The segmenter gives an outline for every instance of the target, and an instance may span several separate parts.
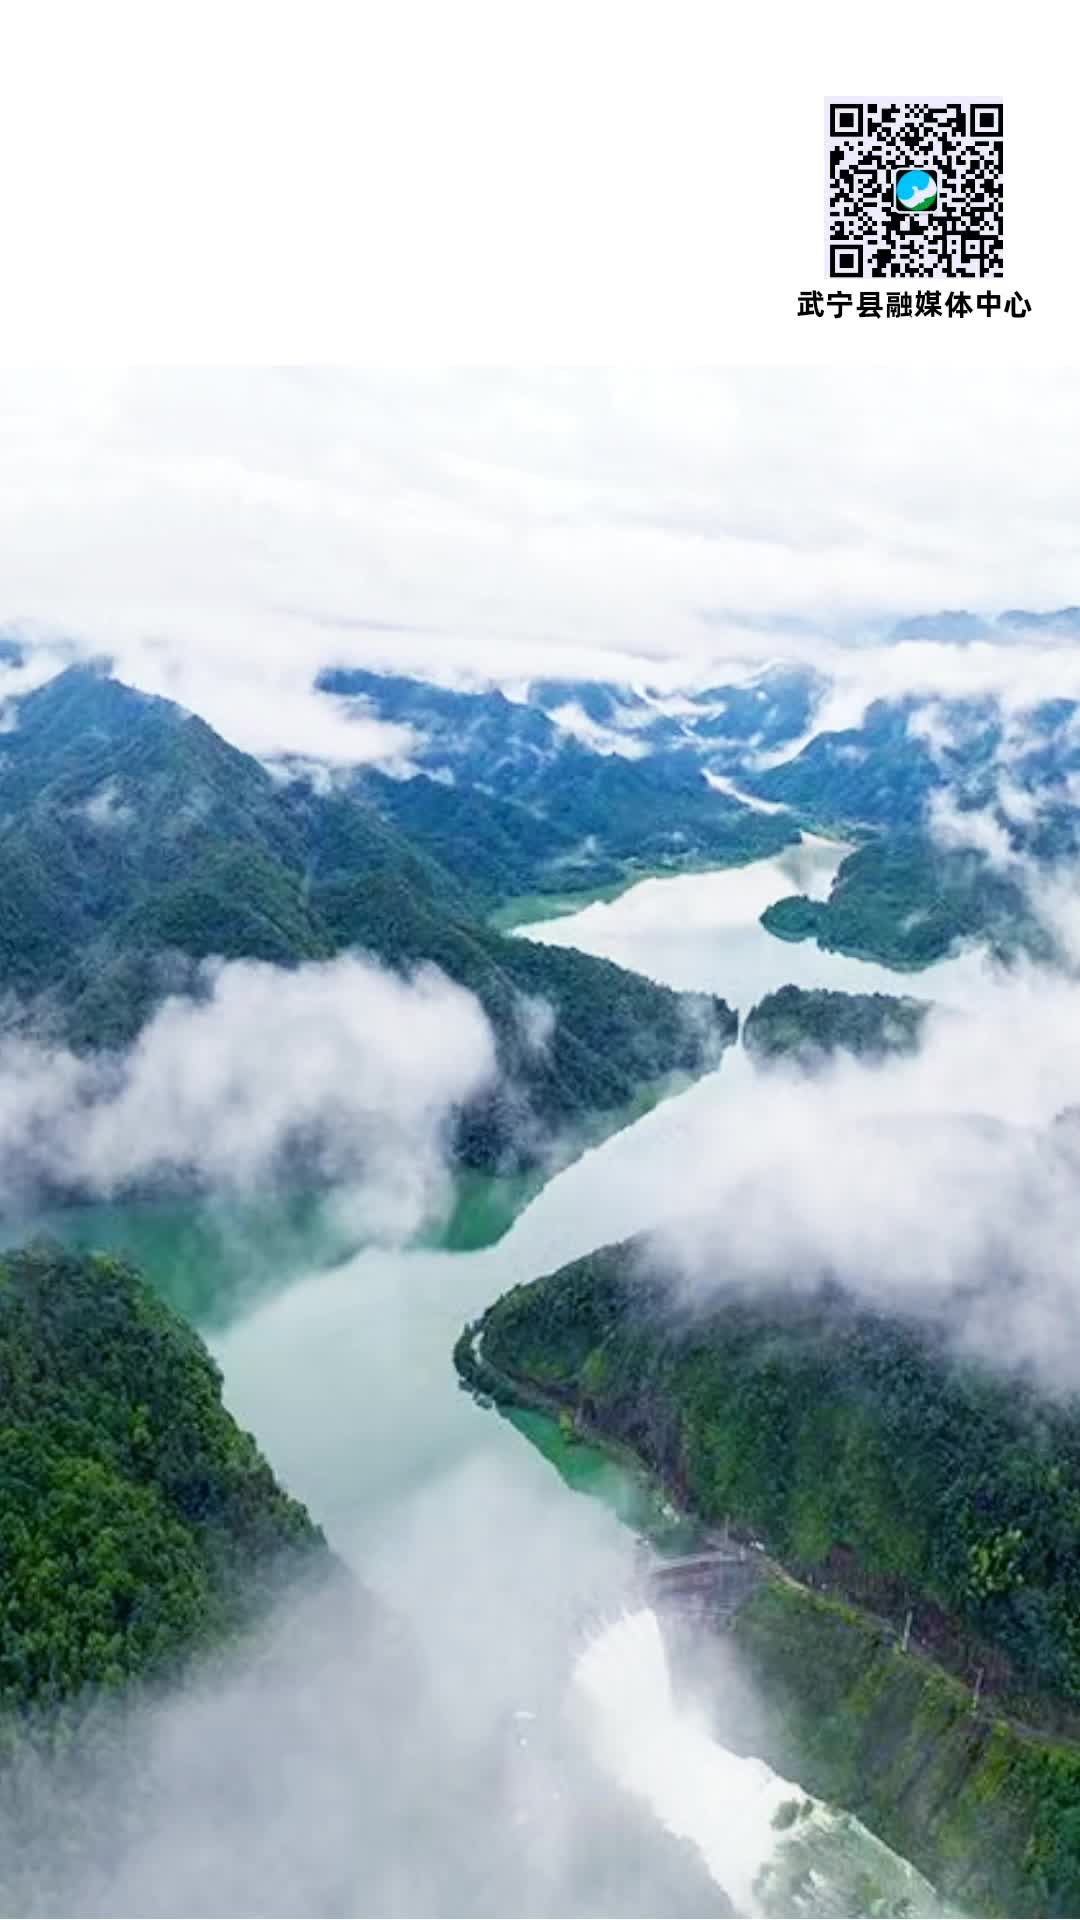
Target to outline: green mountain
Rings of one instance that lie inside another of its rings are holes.
[[[982,853],[968,849],[944,851],[918,832],[902,832],[865,842],[843,861],[824,902],[793,894],[771,904],[760,917],[769,932],[788,940],[814,939],[821,948],[877,961],[896,969],[919,969],[942,959],[964,941],[981,941],[1006,962],[1022,951],[1044,959],[1052,958],[1052,941],[1033,916],[1024,888],[1012,874],[995,868]]]
[[[859,727],[817,733],[791,758],[765,769],[751,765],[738,770],[745,790],[791,808],[798,817],[856,833],[869,829],[890,835],[926,834],[934,799],[947,793],[958,811],[987,811],[1014,851],[1046,862],[1078,851],[1075,777],[1080,768],[1080,738],[1077,731],[1078,702],[1064,698],[1044,700],[1020,712],[1007,712],[992,696],[941,700],[913,695],[870,703]],[[1009,807],[1002,806],[1002,781],[1011,789]]]
[[[1045,1399],[1030,1385],[959,1357],[939,1327],[863,1308],[832,1283],[807,1291],[721,1292],[698,1312],[673,1301],[658,1254],[644,1241],[606,1249],[506,1294],[459,1343],[455,1356],[467,1382],[495,1398],[561,1408],[574,1423],[631,1449],[690,1513],[753,1534],[774,1557],[770,1577],[735,1625],[764,1698],[775,1711],[769,1758],[817,1793],[838,1798],[970,1911],[1072,1914],[1080,1897],[1080,1403]],[[898,1645],[910,1609],[912,1648]]]
[[[817,733],[796,756],[770,768],[744,775],[748,788],[765,799],[781,802],[822,823],[894,830],[910,829],[924,825],[929,799],[944,787],[959,788],[981,803],[991,797],[994,761],[1003,741],[1003,720],[992,699],[930,703],[912,696],[900,700],[871,702],[859,727]],[[934,706],[934,733],[920,725],[928,705]]]
[[[352,788],[449,868],[489,909],[516,895],[592,890],[654,867],[677,869],[690,863],[736,864],[773,854],[800,837],[793,822],[756,810],[708,785],[702,763],[724,760],[717,714],[737,737],[753,723],[757,740],[790,725],[804,713],[809,696],[802,675],[777,676],[775,687],[713,690],[688,703],[689,718],[672,721],[629,690],[571,682],[536,682],[528,702],[509,700],[501,691],[463,692],[408,678],[354,669],[327,671],[318,679],[319,690],[381,719],[413,728],[411,756],[421,775],[403,782],[370,772],[358,776]],[[575,706],[631,752],[597,751],[561,728],[537,701]]]
[[[0,1267],[0,1380],[4,1399],[0,1453],[0,1751],[9,1750],[19,1718],[30,1708],[51,1712],[93,1690],[174,1674],[187,1660],[257,1622],[291,1576],[330,1572],[335,1564],[305,1509],[281,1490],[250,1435],[240,1431],[221,1403],[221,1376],[199,1338],[161,1302],[133,1269],[117,1258],[75,1255],[45,1244],[4,1255]]]
[[[810,1067],[839,1052],[847,1052],[864,1059],[879,1060],[890,1054],[916,1051],[929,1004],[912,998],[880,994],[857,994],[787,985],[767,995],[753,1007],[742,1025],[743,1045],[760,1061],[791,1060]]]
[[[538,1150],[522,1125],[522,1097],[542,1135],[549,1137],[614,1114],[673,1072],[698,1073],[714,1063],[734,1024],[729,1009],[709,995],[679,995],[605,962],[502,937],[483,923],[475,892],[362,798],[320,795],[302,781],[284,784],[181,707],[134,691],[92,668],[71,668],[21,700],[0,754],[0,994],[11,996],[21,1020],[86,1050],[127,1045],[169,991],[199,991],[197,963],[209,956],[258,959],[289,968],[356,947],[401,970],[430,961],[477,995],[495,1030],[501,1083],[462,1116],[457,1147],[467,1163],[485,1168],[520,1163]],[[547,1046],[537,1048],[522,1010],[538,995],[549,1003],[557,1018]]]

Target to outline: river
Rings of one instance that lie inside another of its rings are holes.
[[[588,1448],[567,1448],[546,1421],[509,1422],[459,1391],[449,1356],[459,1329],[504,1290],[606,1242],[659,1223],[679,1205],[679,1171],[708,1129],[730,1120],[741,1083],[754,1071],[741,1048],[730,1050],[719,1070],[591,1151],[551,1181],[496,1244],[473,1252],[368,1247],[348,1258],[322,1213],[238,1228],[234,1217],[97,1208],[51,1224],[86,1243],[135,1245],[159,1286],[208,1327],[232,1411],[255,1432],[278,1474],[310,1507],[339,1551],[413,1628],[430,1655],[446,1714],[485,1724],[518,1714],[526,1746],[530,1720],[569,1698],[586,1720],[600,1761],[642,1805],[642,1816],[686,1837],[740,1912],[852,1913],[855,1885],[871,1879],[880,1890],[861,1911],[889,1911],[902,1898],[912,1913],[942,1911],[925,1882],[849,1818],[817,1808],[798,1836],[779,1835],[767,1816],[799,1790],[705,1734],[671,1696],[651,1615],[622,1616],[643,1492],[631,1476]],[[745,1010],[766,991],[785,982],[920,993],[961,1004],[980,963],[968,955],[915,977],[776,940],[757,924],[763,906],[799,886],[823,892],[846,849],[816,840],[777,859],[734,870],[642,882],[616,900],[529,927],[520,934],[602,954],[679,987],[710,988]],[[224,1327],[203,1311],[227,1266],[236,1315]],[[802,1858],[797,1896],[782,1863]],[[580,1499],[573,1483],[602,1498]]]

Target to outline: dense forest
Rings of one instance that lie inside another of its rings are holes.
[[[661,753],[640,761],[595,753],[572,741],[532,784],[516,783],[513,798],[492,794],[479,787],[446,783],[422,774],[406,782],[375,773],[357,777],[351,789],[356,797],[369,800],[384,820],[403,831],[459,878],[487,911],[521,895],[593,892],[649,872],[678,872],[688,866],[741,864],[774,854],[798,841],[799,830],[788,818],[754,811],[708,786],[694,755]]]
[[[255,959],[289,967],[357,947],[401,971],[429,961],[476,994],[495,1030],[501,1085],[462,1116],[457,1145],[465,1162],[482,1167],[513,1165],[537,1150],[537,1137],[521,1127],[521,1094],[545,1135],[586,1125],[598,1114],[613,1114],[673,1072],[697,1073],[713,1064],[734,1030],[731,1012],[711,995],[680,995],[601,960],[502,937],[483,921],[490,885],[473,888],[379,814],[371,800],[318,792],[303,780],[284,783],[182,708],[137,692],[90,668],[70,669],[22,699],[0,761],[0,992],[35,1030],[88,1050],[128,1045],[168,991],[200,991],[198,963],[210,956]],[[557,1016],[547,1046],[535,1046],[524,1010],[541,996]]]
[[[1007,962],[1023,951],[1044,958],[1052,957],[1051,941],[1034,918],[1019,880],[992,867],[984,855],[974,851],[944,851],[920,833],[903,833],[868,841],[843,860],[826,901],[791,895],[767,907],[760,919],[769,932],[789,940],[814,939],[823,949],[875,960],[895,969],[919,969],[940,960],[966,940],[984,941],[998,958]]]
[[[674,1308],[648,1244],[629,1243],[599,1252],[505,1295],[482,1320],[482,1359],[507,1378],[537,1384],[634,1449],[704,1518],[745,1523],[790,1565],[922,1611],[926,1631],[985,1647],[993,1684],[1080,1705],[1080,1406],[1042,1399],[1029,1386],[958,1359],[933,1326],[863,1309],[835,1286],[750,1297],[732,1291],[698,1314]]]
[[[751,1009],[742,1026],[743,1045],[759,1061],[787,1060],[809,1067],[841,1051],[868,1060],[879,1060],[890,1054],[916,1051],[929,1004],[912,998],[875,993],[859,994],[787,985],[767,995]]]
[[[0,1738],[6,1751],[28,1709],[51,1712],[94,1691],[172,1675],[194,1654],[212,1647],[258,1619],[291,1577],[328,1573],[336,1564],[303,1507],[281,1490],[251,1436],[238,1428],[222,1404],[220,1374],[198,1336],[165,1306],[132,1268],[117,1258],[69,1253],[52,1244],[5,1253],[0,1262],[0,1620]]]
[[[460,1337],[454,1354],[463,1385],[501,1404],[536,1401],[590,1434],[630,1448],[689,1513],[760,1541],[786,1571],[768,1576],[736,1615],[733,1632],[764,1713],[754,1749],[807,1788],[856,1812],[968,1912],[1075,1915],[1080,1892],[1080,1403],[1049,1398],[958,1353],[939,1327],[862,1307],[834,1283],[764,1295],[731,1288],[695,1310],[672,1292],[657,1248],[644,1240],[607,1248],[508,1293]],[[911,1647],[903,1651],[900,1629],[910,1609]]]

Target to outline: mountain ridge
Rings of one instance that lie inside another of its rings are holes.
[[[180,707],[122,686],[96,669],[75,666],[23,698],[0,748],[0,992],[8,997],[7,1029],[46,1033],[84,1051],[128,1046],[167,993],[198,991],[200,964],[210,956],[293,967],[359,948],[400,972],[431,962],[476,994],[495,1031],[500,1081],[459,1120],[458,1150],[467,1165],[506,1169],[528,1161],[554,1138],[620,1110],[670,1075],[707,1071],[732,1035],[734,1016],[716,995],[683,995],[573,950],[557,954],[501,935],[484,924],[473,891],[362,799],[283,782]],[[546,997],[556,1018],[546,1047],[531,1046],[521,1018],[523,997]],[[521,1127],[523,1095],[531,1111],[531,1130]]]

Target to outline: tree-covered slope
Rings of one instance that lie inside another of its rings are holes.
[[[756,1746],[782,1774],[796,1777],[807,1790],[853,1811],[889,1845],[923,1871],[958,1913],[997,1915],[1074,1915],[1080,1902],[1080,1749],[1068,1742],[1038,1735],[996,1715],[972,1713],[972,1685],[947,1674],[916,1647],[903,1652],[895,1631],[875,1617],[789,1581],[763,1582],[734,1622],[733,1641],[764,1712]]]
[[[751,1009],[742,1026],[743,1045],[760,1061],[787,1060],[811,1066],[840,1051],[865,1059],[878,1060],[890,1054],[915,1051],[929,1004],[912,998],[881,994],[857,994],[787,985],[767,995]]]
[[[707,1519],[733,1517],[760,1533],[776,1552],[805,1571],[847,1567],[849,1582],[864,1591],[889,1592],[925,1610],[926,1628],[991,1648],[998,1682],[1052,1694],[1080,1706],[1080,1404],[1041,1400],[1033,1390],[954,1357],[944,1338],[925,1324],[862,1309],[835,1287],[751,1298],[732,1293],[701,1314],[669,1306],[663,1275],[646,1245],[611,1247],[502,1297],[482,1321],[482,1356],[499,1370],[563,1396],[603,1428],[632,1445]]]
[[[764,768],[751,764],[738,770],[745,790],[791,808],[798,817],[855,833],[868,828],[886,836],[925,836],[933,832],[935,809],[943,803],[961,824],[965,814],[980,816],[1005,846],[1040,863],[1075,855],[1080,845],[1075,787],[1080,765],[1079,703],[1069,698],[1045,699],[1017,712],[993,696],[945,699],[915,694],[870,703],[858,727],[816,733],[794,757]]]
[[[280,1489],[251,1436],[241,1431],[221,1403],[221,1376],[199,1338],[155,1296],[135,1271],[117,1258],[79,1255],[42,1245],[0,1255],[0,1713],[55,1708],[91,1690],[169,1674],[191,1656],[255,1621],[291,1576],[332,1565],[323,1537],[304,1509]]]
[[[969,1911],[1074,1914],[1080,1883],[1080,1403],[1052,1399],[957,1355],[940,1333],[920,1322],[868,1311],[834,1287],[761,1296],[728,1292],[697,1313],[675,1305],[655,1250],[633,1242],[603,1250],[503,1296],[461,1340],[455,1354],[464,1380],[500,1400],[538,1396],[597,1433],[631,1448],[693,1514],[752,1533],[787,1570],[748,1602],[734,1627],[771,1718],[766,1748],[774,1765],[857,1813]],[[899,1644],[910,1608],[911,1650]]]
[[[1001,739],[1001,725],[992,702],[944,703],[938,718],[938,733],[957,743],[939,746],[919,730],[919,717],[925,702],[909,699],[871,702],[859,727],[817,733],[796,756],[773,767],[746,776],[748,787],[765,799],[783,803],[824,824],[908,830],[924,825],[928,801],[938,789],[985,774]]]
[[[866,842],[843,861],[824,902],[793,894],[769,906],[761,916],[762,924],[776,936],[790,940],[815,939],[823,949],[876,960],[896,969],[918,969],[941,959],[965,941],[983,941],[1000,957],[1007,959],[1024,950],[1048,958],[1051,942],[1033,915],[1023,888],[1015,877],[992,866],[984,855],[974,850],[943,850],[920,833],[902,833]]]
[[[797,841],[798,829],[789,820],[757,811],[708,785],[702,762],[724,759],[716,733],[721,711],[736,734],[755,723],[757,739],[805,706],[806,690],[799,675],[797,697],[785,682],[774,691],[718,689],[686,703],[690,716],[676,723],[659,716],[646,726],[653,709],[627,691],[569,683],[536,683],[530,701],[511,701],[501,691],[464,692],[398,676],[355,669],[326,671],[317,683],[322,691],[415,730],[411,755],[422,776],[409,782],[364,774],[353,789],[445,863],[491,907],[516,894],[575,891],[608,885],[628,868],[710,861],[723,865],[763,857]],[[603,714],[609,741],[624,737],[628,752],[598,751],[566,731],[534,699],[538,692],[558,714],[564,704],[578,706],[590,718]]]
[[[503,1086],[463,1121],[460,1149],[476,1164],[492,1166],[537,1148],[536,1127],[561,1130],[622,1106],[673,1071],[701,1071],[732,1028],[727,1008],[705,996],[682,996],[600,961],[503,938],[481,922],[492,882],[449,868],[379,812],[369,796],[324,795],[301,781],[284,784],[185,710],[123,686],[92,668],[70,669],[19,702],[0,757],[0,990],[9,1010],[82,1048],[120,1047],[130,1042],[166,992],[192,989],[196,964],[211,955],[293,966],[359,947],[397,969],[432,961],[478,995],[494,1027]],[[537,999],[546,1000],[555,1022],[541,1044],[535,1014]],[[453,834],[430,836],[445,853]]]
[[[694,758],[679,751],[634,763],[616,755],[600,756],[571,741],[554,764],[507,796],[460,784],[451,787],[424,775],[403,782],[368,774],[354,784],[358,797],[369,799],[383,819],[405,831],[468,886],[487,910],[519,895],[592,892],[642,873],[704,864],[731,865],[767,857],[798,841],[798,828],[788,819],[755,811],[709,786]]]

